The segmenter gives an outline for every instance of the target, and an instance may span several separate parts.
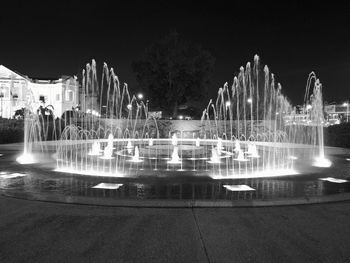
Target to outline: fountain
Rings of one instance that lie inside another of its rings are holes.
[[[222,143],[222,139],[220,138],[218,138],[217,147],[218,154],[220,155],[223,148]]]
[[[108,137],[107,141],[108,145],[108,147],[113,148],[111,149],[115,149],[113,146],[113,140],[114,138],[112,134],[109,134]]]
[[[235,152],[239,152],[241,149],[239,140],[235,140],[234,145],[235,146],[234,150]]]
[[[218,164],[220,163],[219,150],[220,149],[216,148],[213,147],[211,151],[211,156],[210,161],[207,162],[213,164]]]
[[[175,133],[172,135],[172,145],[175,146],[178,144],[178,139]]]
[[[172,153],[171,158],[172,159],[167,162],[170,164],[181,164],[181,162],[180,158],[178,154],[178,148],[179,147],[175,146]]]
[[[86,114],[54,127],[57,134],[48,147],[46,143],[48,127],[35,117],[26,116],[25,147],[23,157],[18,158],[19,162],[24,160],[35,161],[31,152],[38,151],[34,146],[43,152],[50,151],[56,154],[56,171],[90,175],[102,174],[109,176],[132,177],[139,174],[139,166],[132,164],[142,162],[142,175],[156,175],[161,171],[163,176],[167,176],[173,173],[178,174],[205,175],[216,179],[231,178],[244,178],[295,175],[299,173],[298,168],[299,163],[303,162],[321,167],[328,167],[332,164],[325,156],[323,141],[323,116],[322,85],[313,72],[308,78],[303,111],[309,117],[307,122],[298,122],[296,110],[282,93],[282,86],[275,82],[275,78],[266,65],[260,73],[259,57],[255,56],[253,65],[247,63],[234,78],[231,87],[226,82],[218,91],[217,98],[209,102],[201,115],[199,137],[185,138],[179,130],[160,133],[157,120],[148,114],[146,105],[135,97],[130,95],[126,84],[121,85],[113,70],[104,65],[101,80],[97,79],[96,62],[92,61],[83,72],[82,91],[82,98],[97,98],[91,102],[82,101],[82,110],[93,109],[101,113],[101,105],[105,105],[105,117]],[[181,170],[170,170],[171,164],[181,164]],[[170,134],[166,138],[159,134]]]
[[[245,162],[250,161],[244,157],[244,154],[242,150],[239,150],[237,151],[238,155],[237,153],[237,158],[233,159],[236,161],[241,162]]]
[[[97,156],[101,154],[100,143],[101,142],[96,141],[94,143],[93,141],[92,147],[88,154],[88,155],[93,156]]]
[[[260,157],[257,151],[256,145],[250,142],[248,144],[248,151],[246,152],[248,156],[249,157],[254,158],[258,158]]]
[[[126,148],[128,149],[132,149],[133,147],[130,139],[128,139]]]
[[[139,163],[137,162],[142,162],[142,161],[139,156],[139,150],[138,146],[135,146],[134,155],[130,161],[132,162]]]
[[[103,152],[103,156],[99,158],[102,159],[107,159],[107,160],[115,158],[111,155],[113,155],[113,149],[112,145],[109,145],[109,144],[104,148]]]
[[[201,138],[197,137],[195,144],[196,147],[200,147],[200,139]]]

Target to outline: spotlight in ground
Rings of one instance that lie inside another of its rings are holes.
[[[245,185],[223,185],[223,187],[230,191],[235,191],[233,192],[240,191],[255,191],[255,189],[250,187],[251,186]]]
[[[348,180],[335,178],[331,177],[326,177],[328,178],[319,178],[319,180],[328,181],[328,182],[337,183],[344,183],[348,182]]]
[[[5,179],[9,179],[21,177],[25,177],[26,175],[27,174],[19,173],[13,173],[11,174],[5,174],[0,176],[1,178]]]

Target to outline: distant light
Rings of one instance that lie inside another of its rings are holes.
[[[343,103],[344,108],[345,107],[348,106],[348,103],[344,102],[346,103]]]
[[[250,105],[252,102],[252,98],[248,98],[247,101]]]
[[[225,104],[227,108],[230,107],[231,104],[230,101],[227,101]]]
[[[276,115],[279,115],[279,112],[276,112]]]
[[[140,92],[137,96],[138,99],[142,100],[143,98],[143,94],[141,93]]]
[[[184,118],[182,117],[184,116],[180,115],[177,117],[181,120]]]
[[[312,105],[308,104],[306,107],[306,110],[308,110],[312,109]]]
[[[128,104],[127,107],[128,110],[131,110],[132,109],[132,105],[130,104]]]
[[[92,110],[91,114],[94,116],[95,116],[99,117],[100,115],[97,111],[93,110]]]

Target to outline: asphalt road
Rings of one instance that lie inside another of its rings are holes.
[[[16,199],[0,196],[0,262],[350,262],[350,202],[280,207],[240,208],[201,208],[197,209],[183,208],[164,209],[160,208],[125,208],[49,203]]]

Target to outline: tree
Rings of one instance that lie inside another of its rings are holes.
[[[212,55],[201,47],[180,38],[176,31],[168,35],[147,48],[141,59],[132,63],[132,68],[136,75],[136,78],[140,87],[146,90],[150,97],[150,100],[153,106],[157,106],[165,110],[171,110],[173,117],[177,117],[177,111],[179,106],[184,104],[188,107],[193,107],[198,108],[200,103],[206,95],[214,65],[214,59]]]

